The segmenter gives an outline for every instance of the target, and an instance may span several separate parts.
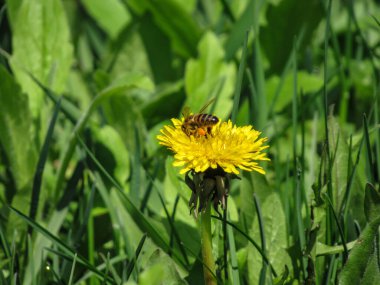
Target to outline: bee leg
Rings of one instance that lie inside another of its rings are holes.
[[[207,138],[207,134],[208,135],[212,136],[212,126],[208,126],[207,129],[206,136]]]

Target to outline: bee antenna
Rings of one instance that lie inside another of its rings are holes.
[[[216,97],[212,98],[203,106],[199,112],[200,113],[201,113],[210,105],[214,102],[216,98],[214,98]]]

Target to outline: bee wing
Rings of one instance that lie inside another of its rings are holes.
[[[188,117],[190,114],[190,108],[187,106],[186,105],[182,111],[182,114],[184,118]]]
[[[199,114],[203,113],[206,108],[215,101],[215,98],[210,99],[201,109],[200,108]]]

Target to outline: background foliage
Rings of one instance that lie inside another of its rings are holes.
[[[222,284],[380,284],[379,248],[380,196],[378,191],[380,174],[379,106],[380,74],[380,3],[376,0],[349,1],[243,0],[236,1],[122,0],[0,0],[0,284],[203,284],[198,221],[190,215],[187,203],[191,193],[176,169],[172,167],[170,154],[158,145],[155,137],[163,125],[179,115],[185,105],[196,111],[213,96],[217,101],[210,111],[224,120],[231,118],[239,125],[251,124],[269,138],[271,162],[265,165],[267,176],[242,172],[240,181],[234,181],[228,201],[228,220],[225,229],[216,212],[213,221],[214,253],[218,261],[217,277]]]

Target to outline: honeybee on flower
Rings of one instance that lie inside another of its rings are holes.
[[[192,115],[189,108],[185,107],[183,114],[184,120],[181,128],[184,133],[189,136],[195,136],[195,137],[211,135],[211,131],[213,126],[217,124],[219,120],[216,116],[209,114],[203,113],[210,104],[216,100],[212,99],[204,105],[198,113]]]
[[[172,118],[172,125],[168,125],[164,126],[157,138],[160,144],[165,146],[174,152],[174,160],[173,165],[177,167],[182,167],[180,174],[186,174],[185,181],[192,191],[192,195],[189,202],[191,209],[195,209],[195,216],[200,212],[206,208],[209,201],[213,200],[215,211],[220,203],[224,210],[230,187],[231,179],[238,178],[239,170],[254,171],[265,174],[263,167],[259,165],[259,161],[268,161],[267,153],[263,151],[269,147],[266,143],[268,139],[265,137],[260,137],[261,133],[248,124],[248,126],[238,127],[230,121],[221,121],[216,117],[218,121],[213,123],[209,114],[202,114],[204,108],[194,117],[186,116],[180,119]],[[206,125],[206,117],[209,122]]]

